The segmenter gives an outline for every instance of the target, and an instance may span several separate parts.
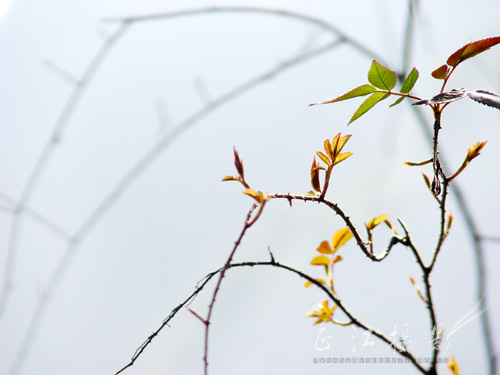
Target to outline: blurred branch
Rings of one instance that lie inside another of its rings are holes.
[[[168,19],[200,15],[210,15],[220,13],[240,13],[247,14],[251,13],[264,14],[294,19],[315,25],[330,33],[340,38],[356,50],[371,59],[375,59],[385,65],[384,59],[365,45],[352,38],[333,25],[320,19],[303,14],[285,10],[255,7],[207,7],[182,11],[150,14],[149,15],[115,18],[108,18],[103,21],[110,22],[118,22],[125,24]]]
[[[98,205],[74,234],[47,285],[44,289],[31,317],[26,332],[15,360],[11,374],[17,374],[25,358],[28,353],[39,328],[51,296],[65,273],[78,250],[78,246],[86,237],[104,215],[139,176],[163,151],[186,131],[217,109],[259,85],[272,79],[287,70],[322,54],[342,44],[343,40],[337,40],[315,49],[303,55],[294,57],[280,64],[274,68],[260,75],[253,78],[222,95],[197,111],[164,136],[149,150],[136,163]]]
[[[70,233],[61,226],[38,212],[28,207],[24,206],[21,208],[31,217],[39,223],[51,230],[55,234],[65,240],[69,240],[71,237]],[[10,212],[14,211],[16,206],[18,205],[15,200],[0,191],[0,197],[11,205],[11,207],[5,207],[6,211]]]
[[[45,58],[42,62],[44,65],[55,73],[68,83],[74,86],[78,85],[78,80],[74,75],[62,68],[57,65],[53,62]]]
[[[487,297],[487,279],[484,256],[484,250],[478,228],[462,192],[458,184],[456,182],[450,186],[459,208],[465,220],[468,231],[471,238],[474,251],[474,257],[476,261],[477,279],[476,296],[480,309],[483,313],[480,316],[481,325],[483,333],[484,343],[487,352],[489,373],[491,375],[496,375],[498,370],[497,364],[498,358],[492,334],[492,329],[490,313],[487,308],[488,304]]]
[[[472,241],[474,256],[476,263],[475,267],[477,276],[477,280],[476,299],[483,313],[481,316],[481,324],[488,360],[489,375],[496,375],[498,370],[497,364],[498,358],[492,334],[491,320],[489,310],[486,309],[487,305],[487,279],[484,261],[484,251],[481,239],[477,225],[472,216],[471,210],[457,181],[450,185],[451,192],[456,200],[461,214],[465,220],[467,230]],[[397,78],[403,82],[410,66],[409,64],[411,51],[410,44],[413,38],[414,24],[413,20],[417,9],[419,5],[419,0],[408,0],[409,7],[406,31],[403,49],[404,50],[402,68],[403,74]],[[412,106],[413,113],[416,117],[422,132],[432,146],[433,135],[431,130],[428,126],[421,107]],[[446,172],[448,164],[442,154],[439,158],[442,167]]]
[[[93,58],[87,67],[82,76],[74,86],[72,91],[56,122],[51,135],[33,169],[14,209],[12,223],[9,235],[6,261],[4,275],[4,280],[0,296],[0,321],[5,311],[14,281],[17,252],[18,252],[18,237],[21,230],[21,222],[22,214],[30,198],[46,168],[54,151],[60,140],[74,110],[81,99],[89,83],[111,49],[117,41],[124,33],[128,26],[127,24],[122,24],[117,29],[104,43]]]
[[[405,35],[403,45],[402,74],[398,77],[403,83],[410,69],[411,53],[413,49],[414,20],[416,11],[419,4],[419,0],[408,0],[408,18],[407,16]]]

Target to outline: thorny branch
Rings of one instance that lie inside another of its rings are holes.
[[[260,205],[260,209],[258,214],[259,216],[265,204],[265,201],[259,205],[256,203],[254,203],[249,211],[248,211],[243,228],[240,233],[226,262],[220,272],[218,280],[213,293],[212,299],[209,305],[208,312],[206,319],[204,319],[205,328],[204,357],[204,371],[205,375],[209,374],[208,373],[208,352],[209,328],[211,323],[211,319],[217,295],[218,295],[222,281],[226,273],[243,238],[248,229],[255,223],[255,219],[252,220],[252,214],[255,209]]]

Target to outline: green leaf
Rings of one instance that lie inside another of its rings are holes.
[[[404,96],[400,96],[394,103],[389,106],[390,107],[396,106],[397,105],[403,101],[406,97]]]
[[[328,99],[324,101],[316,103],[309,104],[309,106],[317,105],[326,104],[337,102],[353,98],[367,95],[376,91],[376,89],[373,85],[366,84],[356,88],[341,96],[334,98]]]
[[[447,64],[452,67],[455,67],[462,62],[474,56],[487,50],[496,44],[500,43],[500,36],[480,40],[475,42],[471,42],[462,47],[450,56],[447,61]]]
[[[385,99],[391,94],[389,94],[385,92],[375,92],[366,99],[356,111],[353,115],[348,124],[348,125],[355,121],[369,110],[380,101]]]
[[[395,72],[385,67],[380,64],[375,60],[373,60],[372,64],[368,73],[368,81],[373,85],[378,88],[389,91],[393,89],[396,85],[397,77]]]
[[[400,93],[408,94],[413,88],[416,82],[419,77],[419,73],[417,69],[413,68],[405,80],[401,88]]]

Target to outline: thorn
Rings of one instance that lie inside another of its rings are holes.
[[[276,262],[274,258],[273,254],[270,249],[270,247],[267,248],[267,249],[269,253],[271,259],[271,263],[274,264],[276,264]]]
[[[195,312],[191,309],[188,307],[184,307],[195,316],[201,321],[202,321],[204,325],[208,325],[208,322]]]

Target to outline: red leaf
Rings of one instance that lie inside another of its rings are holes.
[[[480,40],[475,42],[471,42],[467,44],[458,50],[449,57],[447,61],[447,64],[452,67],[456,67],[460,63],[476,55],[485,51],[499,43],[500,43],[500,36]]]
[[[435,70],[431,73],[432,77],[433,77],[437,79],[445,79],[449,70],[448,66],[444,65],[442,65],[442,66]]]

